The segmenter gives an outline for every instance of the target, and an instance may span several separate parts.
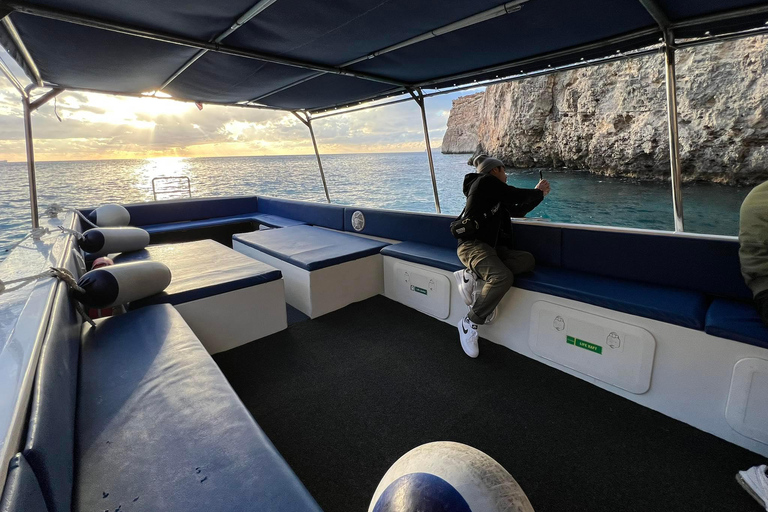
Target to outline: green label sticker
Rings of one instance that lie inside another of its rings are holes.
[[[571,336],[567,336],[565,341],[569,344],[600,354],[602,354],[602,346],[597,345]]]
[[[429,292],[425,289],[418,287],[414,286],[413,289],[415,291],[422,294],[427,295],[428,293]]]

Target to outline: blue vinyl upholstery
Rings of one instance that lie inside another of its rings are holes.
[[[171,222],[167,223],[143,226],[141,227],[151,234],[161,234],[173,232],[187,231],[212,227],[249,222],[253,223],[255,230],[256,214],[250,213],[246,214],[226,217],[220,217],[209,219],[205,219],[190,221]]]
[[[175,309],[169,305],[157,305],[97,321],[97,326],[83,332],[77,414],[75,511],[156,510],[164,512],[266,510],[273,512],[320,511],[319,507],[252,418],[212,359]]]
[[[761,321],[752,303],[734,301],[722,299],[715,299],[710,306],[706,314],[705,332],[711,335],[723,338],[730,339],[768,349],[768,329]]]
[[[150,246],[144,250],[122,254],[115,258],[115,264],[136,261],[158,261],[167,265],[171,269],[172,279],[170,285],[164,292],[130,303],[131,309],[162,303],[179,304],[228,292],[280,279],[282,275],[280,270],[241,254],[212,240],[202,240],[193,242]]]
[[[299,225],[306,225],[306,222],[264,213],[258,213],[251,216],[259,223],[273,228],[281,228]]]
[[[449,248],[436,246],[413,242],[403,242],[385,247],[381,250],[381,255],[390,256],[399,259],[453,272],[465,268],[459,259],[455,248]]]
[[[47,335],[44,340],[35,380],[26,442],[23,453],[36,475],[49,512],[70,512],[72,495],[74,434],[77,377],[81,322],[74,308],[74,301],[70,299],[67,285],[59,283]]]
[[[562,297],[602,307],[695,329],[703,329],[707,303],[707,299],[704,294],[651,284],[620,280],[582,272],[548,267],[537,267],[533,273],[518,275],[515,280],[515,287]]]
[[[364,215],[365,224],[360,233],[368,235],[408,242],[417,242],[456,250],[457,240],[451,235],[449,225],[456,217],[443,215],[399,212],[376,209],[354,208],[346,207],[344,213],[344,231],[357,232],[352,225],[351,219],[354,212],[360,211]]]
[[[318,203],[263,197],[259,197],[258,202],[258,212],[302,221],[311,224],[337,230],[344,230],[344,208],[340,206]]]
[[[140,227],[153,225],[237,216],[257,212],[257,198],[253,195],[243,197],[211,198],[202,198],[149,202],[125,205],[131,216],[131,225]]]
[[[311,226],[296,226],[280,229],[263,231],[234,235],[233,240],[237,241],[303,269],[311,271],[358,259],[378,253],[387,243],[323,229]]]
[[[591,273],[614,278],[638,281],[696,291],[711,295],[732,298],[751,298],[751,293],[744,283],[740,270],[737,242],[689,237],[633,233],[623,233],[574,229],[562,229],[562,268]]]
[[[45,501],[33,471],[21,454],[16,454],[9,463],[8,473],[0,502],[0,512],[47,512]]]
[[[544,225],[518,224],[513,224],[513,239],[514,249],[526,251],[532,253],[536,261],[537,265],[543,265],[557,267],[561,266],[562,242],[562,236],[563,228]]]

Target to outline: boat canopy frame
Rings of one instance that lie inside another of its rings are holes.
[[[0,70],[20,93],[23,106],[32,226],[39,227],[31,113],[66,90],[138,97],[157,96],[210,53],[258,61],[262,66],[279,65],[311,72],[298,80],[294,80],[247,100],[234,101],[204,99],[205,104],[290,112],[308,128],[317,160],[326,200],[330,203],[330,196],[314,131],[311,121],[415,100],[420,109],[436,212],[441,211],[427,123],[425,103],[426,98],[465,90],[661,53],[664,57],[667,119],[669,132],[670,166],[675,232],[684,232],[675,66],[675,50],[740,38],[768,34],[768,9],[768,4],[748,5],[673,21],[660,3],[667,5],[684,0],[636,0],[656,25],[590,42],[501,63],[414,82],[351,68],[358,64],[448,35],[454,35],[517,12],[531,4],[549,0],[515,0],[494,6],[336,65],[329,65],[288,56],[222,44],[224,40],[266,11],[280,0],[260,0],[232,22],[230,27],[209,40],[173,34],[81,13],[70,12],[23,0],[0,0],[1,40],[32,83],[26,88],[4,63],[0,62]],[[115,91],[96,87],[63,85],[46,80],[11,17],[15,13],[31,18],[40,18],[196,50],[152,92]],[[260,102],[325,75],[334,75],[386,86],[385,90],[331,104],[290,108]],[[48,92],[32,100],[30,94],[35,88],[49,88]],[[196,101],[193,97],[168,97],[177,101]],[[622,45],[630,46],[627,50],[613,49]],[[732,5],[744,0],[731,0]]]

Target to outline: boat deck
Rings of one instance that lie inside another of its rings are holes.
[[[537,512],[555,511],[760,510],[757,504],[735,483],[736,472],[762,462],[762,457],[495,344],[480,340],[481,356],[474,361],[462,353],[455,328],[380,296],[312,320],[299,321],[281,332],[213,357],[239,396],[315,499],[326,512],[365,511],[381,477],[401,455],[420,444],[441,440],[459,441],[480,449],[499,461],[520,483]]]

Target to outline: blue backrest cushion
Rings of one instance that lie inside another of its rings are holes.
[[[258,208],[259,212],[302,221],[311,224],[337,230],[344,230],[344,208],[340,206],[302,201],[290,200],[265,197],[259,197]]]
[[[131,216],[131,226],[143,226],[185,221],[190,221],[239,215],[257,211],[257,198],[253,195],[243,197],[215,198],[188,199],[150,202],[125,205]]]
[[[21,454],[16,454],[9,463],[8,473],[0,503],[0,512],[48,512],[39,486],[33,471]]]
[[[346,207],[344,213],[344,230],[351,232],[357,232],[368,235],[397,240],[415,242],[456,249],[457,241],[450,233],[449,224],[457,217],[444,215],[403,212],[377,209],[356,208]],[[364,215],[365,223],[361,231],[355,230],[352,224],[352,215],[358,211]]]
[[[542,225],[522,224],[515,223],[513,227],[513,239],[514,249],[532,253],[538,265],[557,267],[561,266],[562,236],[562,229],[558,227]]]
[[[71,508],[73,477],[74,428],[75,420],[77,378],[81,323],[75,311],[74,300],[70,298],[67,284],[59,282],[47,334],[43,343],[35,381],[26,442],[23,453],[35,473],[48,508],[49,512],[69,512]]]
[[[690,237],[634,233],[612,232],[562,228],[562,267],[600,275],[698,291],[711,295],[736,298],[751,298],[750,293],[741,276],[738,255],[738,243],[733,241]]]

